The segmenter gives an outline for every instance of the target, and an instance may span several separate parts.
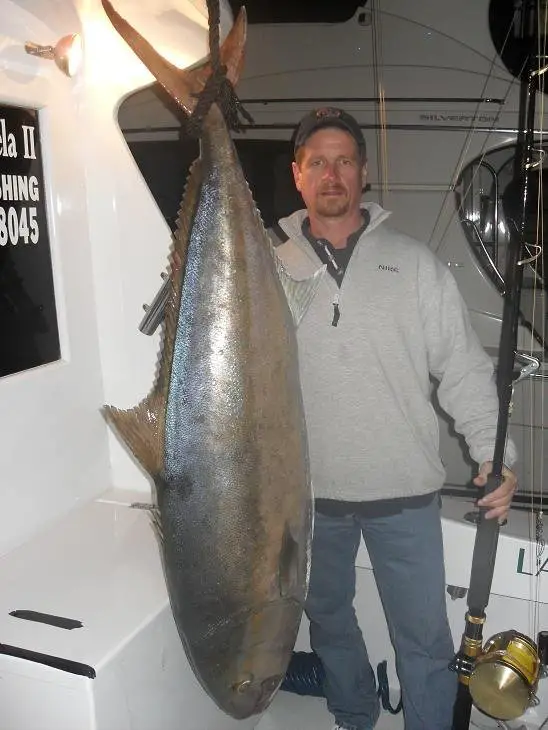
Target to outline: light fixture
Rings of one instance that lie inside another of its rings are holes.
[[[61,71],[70,77],[74,76],[78,70],[83,56],[82,41],[79,34],[70,34],[61,38],[55,46],[47,45],[42,45],[29,41],[25,43],[25,50],[28,54],[51,60],[53,60]]]

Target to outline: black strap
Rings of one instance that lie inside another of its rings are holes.
[[[402,709],[402,698],[401,691],[399,701],[396,707],[393,707],[390,702],[389,689],[389,683],[387,675],[387,661],[385,660],[377,664],[377,669],[378,689],[377,693],[381,701],[383,709],[393,715],[398,714]]]
[[[270,229],[273,232],[277,239],[277,242],[273,240],[273,245],[276,247],[284,243],[289,240],[289,236],[277,222],[273,223]]]

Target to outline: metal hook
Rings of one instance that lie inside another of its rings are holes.
[[[523,265],[534,262],[542,255],[543,247],[538,244],[527,243],[526,246],[530,248],[536,249],[536,254],[527,259],[523,259],[518,261],[518,265],[522,266]]]
[[[531,162],[526,164],[526,170],[533,169],[540,166],[543,162],[546,156],[546,151],[542,148],[533,148],[532,152],[538,154],[539,158],[537,161]]]
[[[531,356],[521,352],[516,353],[516,360],[520,360],[526,364],[521,368],[520,373],[517,378],[513,381],[513,385],[528,377],[532,375],[539,370],[540,366],[540,362],[538,358]]]

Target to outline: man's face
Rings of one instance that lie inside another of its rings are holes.
[[[342,129],[328,127],[314,132],[299,150],[298,162],[293,162],[293,172],[296,186],[301,195],[310,214],[326,218],[334,218],[343,217],[359,209],[362,189],[366,181],[366,167],[360,156],[357,144],[353,137]]]

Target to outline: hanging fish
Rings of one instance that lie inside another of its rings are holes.
[[[200,156],[192,168],[181,207],[174,241],[176,265],[172,272],[172,287],[166,310],[158,380],[149,396],[131,411],[105,407],[106,417],[154,481],[157,497],[156,519],[161,537],[165,574],[173,615],[190,663],[203,686],[220,708],[237,719],[264,711],[283,680],[297,634],[307,590],[312,523],[312,502],[305,426],[299,382],[295,328],[313,296],[319,279],[296,283],[287,276],[277,260],[247,184],[221,111],[214,103],[204,119]],[[102,3],[113,25],[186,113],[190,113],[211,70],[207,64],[186,72],[166,62],[106,1]],[[221,49],[221,62],[227,66],[229,79],[236,80],[241,66],[246,32],[245,12],[241,12]]]

